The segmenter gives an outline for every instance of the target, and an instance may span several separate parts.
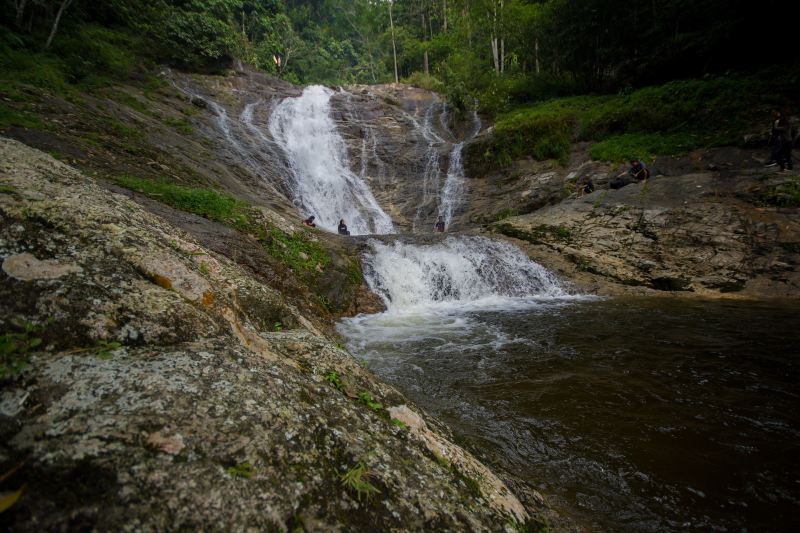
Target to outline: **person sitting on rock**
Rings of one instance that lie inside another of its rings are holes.
[[[340,221],[338,227],[338,234],[341,235],[350,235],[350,233],[347,228],[347,226],[345,223],[344,219],[340,219]]]
[[[650,174],[646,166],[642,161],[635,159],[631,159],[630,162],[631,167],[626,171],[620,174],[610,182],[610,189],[619,189],[629,184],[636,182],[646,182]]]
[[[438,232],[443,233],[445,230],[445,223],[443,220],[443,216],[439,215],[434,227],[435,232]]]
[[[312,215],[307,218],[308,219],[303,220],[303,222],[306,226],[315,227],[317,227],[316,226],[315,222],[314,224],[315,216]]]
[[[592,178],[588,176],[584,176],[583,178],[579,179],[576,185],[576,189],[577,197],[581,197],[585,194],[589,194],[593,192],[595,187]]]

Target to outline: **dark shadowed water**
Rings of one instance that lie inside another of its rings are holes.
[[[800,305],[634,299],[546,301],[526,309],[500,311],[434,310],[357,317],[340,325],[354,354],[367,360],[372,369],[399,388],[424,409],[448,423],[457,435],[482,457],[538,487],[556,507],[591,529],[639,531],[800,531]]]

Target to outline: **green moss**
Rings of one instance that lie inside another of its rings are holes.
[[[237,464],[226,469],[229,476],[233,477],[249,479],[254,475],[255,471],[254,466],[247,462],[243,463]]]
[[[176,129],[181,133],[188,135],[192,133],[193,129],[190,123],[184,118],[179,118],[165,117],[163,120],[164,123]]]
[[[48,129],[50,128],[37,117],[27,113],[19,111],[0,102],[0,130],[6,129],[10,127],[21,127],[31,129]]]
[[[120,90],[116,90],[109,93],[110,98],[131,108],[141,113],[149,113],[151,108],[144,102],[126,92]]]

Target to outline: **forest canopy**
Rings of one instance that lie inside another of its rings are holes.
[[[45,54],[44,60],[61,62],[66,82],[75,83],[100,76],[122,76],[145,60],[197,71],[219,71],[241,61],[296,83],[375,83],[405,80],[446,93],[453,104],[466,107],[478,98],[485,110],[498,113],[509,106],[554,96],[592,92],[611,92],[683,78],[736,71],[750,72],[795,61],[789,33],[774,21],[782,2],[774,0],[473,0],[2,0],[0,44],[3,68],[13,69],[23,54]]]

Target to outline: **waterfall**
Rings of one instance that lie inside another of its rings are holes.
[[[321,86],[311,86],[306,88],[300,97],[287,98],[275,107],[269,122],[269,132],[288,157],[293,182],[289,188],[295,196],[293,200],[299,205],[305,215],[315,215],[317,225],[330,231],[335,231],[340,219],[345,220],[352,234],[385,234],[394,232],[394,226],[389,216],[381,209],[366,183],[349,169],[345,143],[340,135],[330,114],[330,99],[334,92]]]
[[[566,295],[554,275],[540,265],[531,261],[520,249],[506,242],[482,237],[458,237],[448,236],[445,240],[434,244],[414,244],[397,241],[387,244],[374,240],[370,241],[371,250],[364,259],[364,274],[371,289],[382,298],[390,311],[440,303],[461,304],[481,302],[485,304],[517,298],[546,297],[562,297]]]
[[[453,148],[450,154],[448,171],[444,186],[441,195],[441,201],[440,214],[443,216],[446,227],[450,227],[451,222],[454,214],[460,208],[463,201],[465,174],[462,159],[462,154],[465,143],[475,137],[480,130],[481,126],[481,122],[476,112],[473,112],[473,122],[472,127],[465,140],[456,144]]]

